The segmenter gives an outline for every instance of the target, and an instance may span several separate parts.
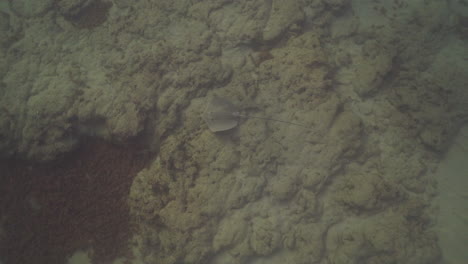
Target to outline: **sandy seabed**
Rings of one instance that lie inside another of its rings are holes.
[[[47,164],[49,185],[36,184],[22,190],[10,204],[0,202],[0,264],[15,263],[15,257],[6,246],[15,236],[18,208],[34,215],[43,215],[53,192],[58,202],[67,197],[54,190],[52,177],[68,177],[81,183],[77,190],[93,184],[95,177],[108,186],[119,181],[117,175],[125,171],[126,191],[104,198],[115,202],[97,223],[79,243],[62,243],[62,254],[57,261],[76,263],[98,262],[175,264],[182,263],[236,264],[287,263],[347,264],[400,263],[419,264],[468,262],[459,244],[466,243],[467,213],[466,182],[468,178],[466,132],[462,127],[468,120],[468,7],[455,0],[374,1],[370,0],[300,0],[240,1],[218,0],[191,1],[111,0],[0,0],[0,153],[3,158],[1,165],[8,173],[2,179],[2,198],[8,198],[15,184],[15,173],[32,178]],[[228,99],[241,109],[242,115],[270,118],[296,123],[301,126],[255,118],[240,118],[238,126],[216,134],[209,130],[202,117],[207,104],[214,95]],[[14,252],[45,252],[40,237],[33,233]],[[128,226],[103,232],[93,231],[107,228],[103,222],[118,218],[117,212],[128,217]],[[106,240],[129,239],[126,247],[99,244],[93,234],[104,234]],[[80,150],[91,139],[98,144],[84,148],[96,151],[94,156]],[[92,214],[77,214],[84,220],[101,215],[94,210]],[[25,161],[24,166],[8,166],[10,159]],[[88,194],[76,201],[81,207],[88,197],[104,197]],[[30,223],[24,225],[49,235],[49,229],[41,230]],[[57,257],[57,246],[50,246],[46,251]],[[106,211],[106,203],[100,202],[95,208]]]

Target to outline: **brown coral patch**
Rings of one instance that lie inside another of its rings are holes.
[[[132,144],[124,147],[98,141],[89,140],[76,151],[68,156],[47,164],[36,164],[15,160],[0,160],[0,222],[4,232],[0,232],[0,254],[6,263],[29,263],[42,264],[65,263],[66,258],[78,249],[91,250],[93,262],[101,264],[108,263],[120,256],[130,257],[127,244],[130,233],[127,198],[132,181],[136,175],[149,161],[149,154],[142,155],[141,149]]]
[[[106,21],[110,7],[112,6],[112,3],[98,0],[96,0],[73,15],[68,15],[64,17],[78,28],[88,28],[88,29],[96,27],[100,25]]]

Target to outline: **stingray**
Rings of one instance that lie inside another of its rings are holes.
[[[208,104],[202,116],[208,127],[212,132],[217,132],[226,131],[235,128],[239,123],[239,118],[253,118],[279,122],[302,127],[307,128],[307,127],[301,124],[271,118],[254,116],[244,115],[241,114],[239,109],[227,99],[216,96],[214,96]]]

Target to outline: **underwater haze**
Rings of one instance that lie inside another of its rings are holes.
[[[468,264],[468,2],[460,0],[234,0],[0,0],[0,264],[285,264]]]

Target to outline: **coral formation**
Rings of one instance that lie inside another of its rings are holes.
[[[7,37],[0,39],[0,152],[7,175],[1,178],[3,191],[1,227],[8,240],[17,237],[8,249],[12,257],[38,254],[43,248],[27,247],[26,241],[46,241],[44,247],[64,250],[57,258],[86,246],[92,247],[96,257],[126,255],[124,239],[131,237],[131,248],[135,263],[313,263],[441,263],[441,252],[432,225],[434,218],[430,209],[436,186],[430,174],[450,144],[451,138],[468,118],[467,40],[463,28],[465,14],[455,1],[359,1],[355,0],[273,1],[133,1],[123,0],[105,1],[69,0],[33,2],[12,1],[0,11],[0,32]],[[234,129],[216,135],[208,130],[201,117],[207,98],[215,95],[229,98],[252,116],[267,116],[302,124],[307,128],[246,118]],[[12,158],[43,162],[58,159],[58,165],[33,165],[31,171],[20,168],[24,163],[8,163]],[[136,138],[144,140],[144,150],[153,154],[149,161],[127,142]],[[88,137],[106,141],[88,152],[79,148]],[[47,232],[24,219],[26,209],[49,228]],[[109,243],[115,230],[124,237],[118,245]],[[74,161],[60,158],[78,147]],[[27,198],[19,197],[7,186],[13,186]],[[73,243],[63,238],[66,232],[72,232]],[[61,214],[52,218],[52,211],[60,207]],[[134,226],[131,233],[126,229],[130,220]],[[32,181],[22,185],[19,181],[26,178]],[[124,151],[109,142],[129,148]],[[95,220],[85,225],[86,216]],[[23,230],[14,236],[12,228]],[[70,224],[63,228],[57,221]]]
[[[54,1],[54,0],[35,1],[33,0],[9,0],[10,6],[12,11],[19,16],[26,17],[33,17],[43,15],[47,12],[53,7]]]

